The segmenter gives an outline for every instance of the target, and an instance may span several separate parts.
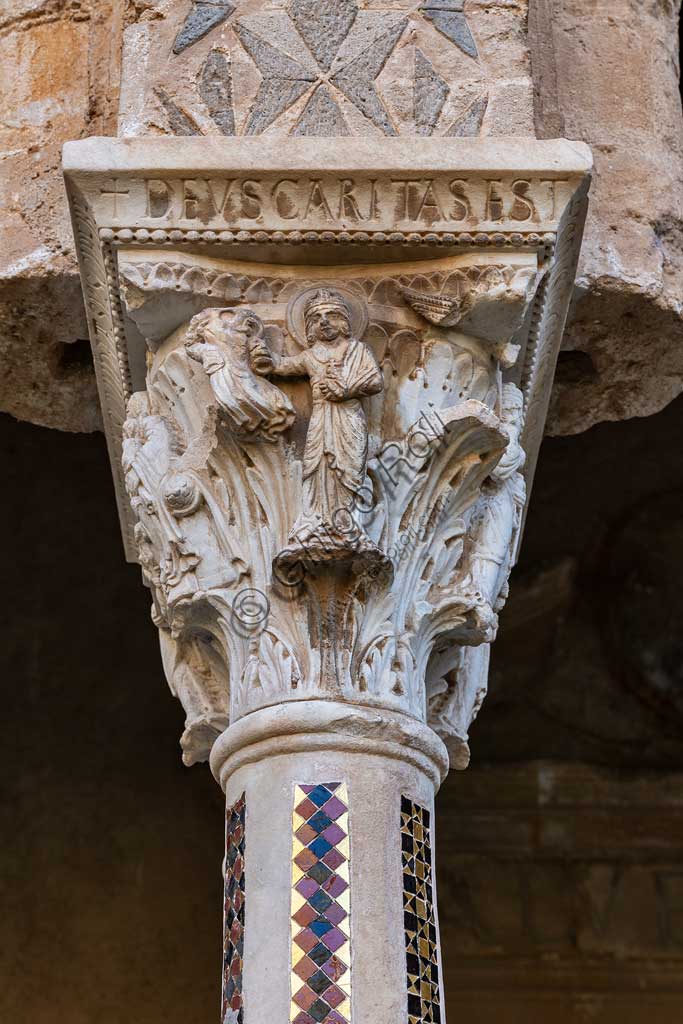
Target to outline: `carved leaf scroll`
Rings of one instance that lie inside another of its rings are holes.
[[[145,394],[131,400],[124,452],[127,488],[138,519],[136,535],[143,572],[154,594],[154,616],[162,632],[169,681],[188,714],[182,745],[188,763],[205,757],[224,722],[276,701],[325,696],[400,710],[433,723],[451,742],[456,762],[465,760],[467,717],[477,705],[459,671],[466,650],[486,649],[494,636],[516,529],[521,456],[515,456],[522,399],[501,404],[501,395],[520,395],[514,384],[501,385],[502,347],[459,331],[452,314],[445,325],[414,295],[440,295],[464,316],[493,293],[510,309],[505,324],[509,336],[526,312],[536,278],[533,268],[490,265],[364,278],[323,287],[312,279],[196,265],[171,259],[122,265],[130,314],[143,326],[146,308],[161,294],[187,295],[193,306],[169,307],[171,334],[156,342]],[[276,429],[270,431],[267,409],[284,411]],[[353,430],[358,430],[358,463],[347,446]],[[343,505],[346,527],[333,517],[335,503]],[[437,673],[450,649],[452,665]],[[217,290],[230,305],[216,306]]]

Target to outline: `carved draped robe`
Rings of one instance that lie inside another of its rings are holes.
[[[335,525],[335,512],[353,507],[354,497],[360,493],[365,479],[368,444],[367,422],[359,399],[382,391],[383,383],[381,372],[372,354],[365,344],[352,337],[340,359],[321,360],[311,348],[298,355],[279,359],[274,372],[282,376],[309,376],[312,392],[312,409],[305,446],[303,465],[304,497],[304,516],[319,515],[325,523]],[[345,389],[345,399],[332,402],[323,396],[320,386],[332,373]]]

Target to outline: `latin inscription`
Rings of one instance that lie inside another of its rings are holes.
[[[101,215],[121,223],[145,220],[163,227],[172,224],[200,227],[263,226],[357,229],[365,227],[405,230],[435,226],[460,228],[483,224],[531,229],[555,218],[571,187],[566,179],[516,177],[483,179],[440,174],[432,177],[403,177],[384,178],[322,175],[314,177],[291,174],[287,176],[160,178],[132,179],[105,184],[99,189]]]

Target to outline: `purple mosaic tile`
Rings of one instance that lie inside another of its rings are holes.
[[[339,949],[341,945],[343,945],[346,940],[346,936],[337,928],[333,928],[322,937],[322,940],[327,947],[333,952]]]
[[[306,898],[308,898],[320,889],[320,885],[312,879],[304,877],[295,886],[299,893]]]
[[[333,823],[322,833],[322,837],[333,847],[342,839],[344,838],[345,834],[344,830],[340,828],[338,824]]]
[[[350,962],[348,826],[348,802],[345,785],[336,782],[296,787],[293,818],[294,844],[292,860],[293,882],[292,915],[292,1007],[289,1024],[350,1024]]]
[[[324,890],[334,897],[341,895],[348,887],[348,883],[339,875],[335,873],[323,886]]]
[[[334,820],[347,811],[346,806],[335,796],[330,799],[327,803],[323,805],[323,809],[328,816],[329,817]]]
[[[336,903],[333,903],[326,911],[326,916],[328,920],[337,925],[347,917],[347,912]]]

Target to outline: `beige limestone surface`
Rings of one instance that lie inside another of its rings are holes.
[[[595,175],[573,306],[558,370],[547,430],[556,434],[576,433],[597,422],[652,414],[670,402],[683,388],[683,147],[678,40],[680,3],[675,0],[644,4],[634,0],[538,0],[530,24],[530,41],[537,99],[537,136],[550,138],[560,134],[589,142],[594,152]]]
[[[0,407],[18,418],[63,430],[98,430],[101,420],[87,342],[88,335],[60,169],[62,143],[67,139],[115,131],[123,8],[121,0],[4,0],[0,5],[0,101],[3,111],[0,132],[0,347],[1,376]]]
[[[580,279],[557,374],[548,430],[568,434],[601,420],[648,414],[668,403],[681,387],[681,113],[678,87],[677,0],[642,5],[635,0],[532,0],[465,0],[464,13],[479,54],[475,60],[407,6],[413,22],[396,44],[376,82],[401,130],[409,130],[411,85],[421,81],[422,131],[428,131],[441,88],[416,49],[450,87],[435,129],[441,135],[469,110],[461,129],[467,134],[533,134],[529,81],[534,78],[536,135],[547,138],[569,135],[593,145],[597,172]],[[177,83],[181,103],[203,132],[218,130],[191,79],[212,50],[229,52],[242,74],[234,92],[237,131],[244,127],[259,78],[257,66],[234,32],[240,11],[175,56],[171,47],[191,7],[189,0],[4,0],[0,7],[0,50],[3,54],[2,207],[3,242],[0,262],[0,353],[4,371],[0,389],[0,408],[26,420],[69,430],[97,430],[100,416],[86,341],[87,333],[59,169],[59,150],[64,140],[117,131],[118,83],[125,28],[122,129],[169,133],[168,109],[151,90]],[[304,95],[266,131],[287,131],[308,101]],[[361,3],[365,15],[376,16],[387,4]],[[494,96],[483,115],[478,101],[484,88]],[[258,17],[263,4],[250,0],[246,17]],[[354,131],[359,131],[359,111],[347,110]],[[288,4],[277,2],[272,9],[281,18]],[[154,60],[143,51],[155,42]]]

